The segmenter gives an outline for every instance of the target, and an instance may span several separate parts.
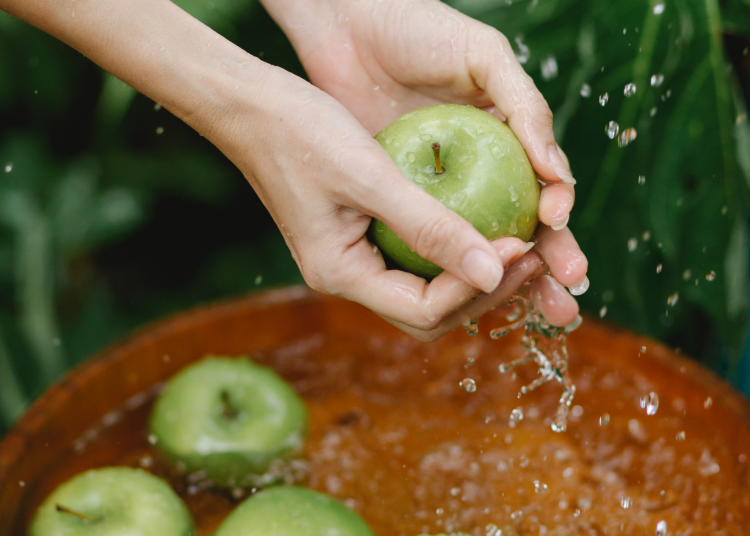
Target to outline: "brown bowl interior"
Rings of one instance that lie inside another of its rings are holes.
[[[150,327],[106,350],[78,368],[40,397],[0,445],[0,525],[2,534],[23,535],[30,516],[44,496],[61,481],[81,471],[127,458],[128,442],[113,442],[104,449],[92,449],[86,456],[70,457],[71,447],[116,412],[130,406],[134,408],[159,385],[187,364],[209,354],[250,355],[319,334],[336,339],[361,334],[393,341],[403,336],[400,332],[361,306],[339,299],[322,296],[300,287],[269,292],[184,313]],[[704,434],[719,438],[727,450],[726,456],[741,459],[750,448],[750,410],[747,401],[710,373],[659,344],[588,319],[569,339],[572,362],[607,362],[605,366],[635,378],[647,378],[647,384],[658,386],[663,400],[680,399],[686,413],[706,411],[704,401],[711,396],[710,427]],[[468,336],[461,329],[443,338],[435,346],[465,344]],[[744,464],[736,469],[740,487],[750,488],[750,474]],[[505,323],[489,314],[482,322],[483,326]],[[203,524],[214,527],[220,520],[215,518]],[[477,339],[489,341],[485,329]],[[509,339],[504,345],[517,345],[517,340]],[[645,355],[639,354],[642,346],[648,347]],[[211,515],[199,512],[198,517]]]

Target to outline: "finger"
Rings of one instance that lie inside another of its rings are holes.
[[[550,182],[562,182],[576,184],[565,159],[555,141],[552,126],[552,113],[546,101],[531,79],[518,62],[510,44],[504,36],[495,30],[487,29],[483,39],[470,40],[472,49],[467,56],[469,70],[478,86],[487,92],[501,114],[507,117],[509,125],[523,146],[534,168],[543,179]]]
[[[579,307],[575,299],[569,294],[567,290],[552,277],[548,275],[543,275],[535,279],[532,283],[531,296],[534,304],[548,322],[554,326],[563,327],[574,321],[579,312]]]
[[[394,184],[394,189],[380,188],[374,189],[362,205],[365,212],[379,218],[399,237],[419,255],[437,265],[473,287],[488,292],[494,290],[502,279],[503,269],[501,261],[487,239],[480,234],[471,224],[402,176],[403,181]]]
[[[575,200],[575,191],[572,185],[565,183],[555,183],[542,186],[538,208],[538,216],[540,221],[555,230],[559,230],[566,226]]]
[[[427,342],[435,341],[443,335],[461,326],[468,325],[470,321],[478,319],[487,312],[502,306],[507,303],[513,294],[520,286],[541,274],[544,269],[542,261],[538,254],[532,250],[527,253],[509,267],[503,280],[496,290],[489,294],[482,294],[457,311],[449,315],[440,323],[429,329],[423,329],[402,323],[390,318],[385,319],[402,330],[420,340]]]
[[[449,273],[444,273],[437,277],[430,283],[417,276],[397,270],[386,270],[382,257],[378,252],[373,252],[372,246],[364,239],[348,250],[342,262],[343,266],[352,267],[351,271],[343,275],[342,279],[348,282],[345,289],[339,290],[338,294],[364,305],[383,317],[420,330],[431,330],[442,321],[444,317],[455,311],[475,297],[480,292]],[[492,246],[503,264],[509,265],[530,250],[534,243],[526,243],[516,238],[505,238],[493,242]]]
[[[588,287],[588,280],[586,276],[588,261],[582,252],[570,230],[566,227],[557,231],[541,224],[536,231],[537,241],[536,248],[547,264],[551,273],[557,281],[571,289],[575,294],[582,294]]]

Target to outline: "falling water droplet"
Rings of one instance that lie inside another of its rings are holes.
[[[608,425],[610,421],[610,415],[607,413],[605,413],[599,417],[599,425],[603,427]]]
[[[516,57],[520,64],[524,64],[527,62],[530,56],[530,51],[528,46],[523,43],[523,35],[518,33],[515,37],[515,41],[518,47],[518,52],[516,53]]]
[[[639,175],[638,180],[638,184],[641,185],[645,184],[646,180],[645,176],[641,175]]]
[[[541,62],[541,70],[542,76],[544,80],[549,80],[558,76],[558,65],[556,59],[553,55],[550,55]]]
[[[713,403],[712,399],[709,395],[704,402],[704,408],[707,409],[711,407]]]
[[[155,131],[157,135],[159,135],[163,134],[164,130],[164,127],[160,127],[162,126],[158,127],[157,127]]]
[[[607,306],[602,306],[599,312],[599,314],[600,318],[604,318],[606,316],[607,312]]]
[[[158,439],[156,435],[154,434],[149,434],[147,440],[148,438],[148,443],[152,445],[156,445],[158,443]]]
[[[657,106],[656,108],[655,106],[651,108],[649,112],[650,117],[654,117],[656,115],[657,111]]]
[[[619,132],[619,124],[614,121],[610,121],[605,127],[605,132],[607,136],[611,139],[615,138]]]
[[[628,145],[637,138],[637,132],[635,128],[628,128],[620,134],[618,140],[618,144],[620,147],[624,147]]]
[[[647,350],[646,346],[642,346],[640,349],[640,351],[643,355],[644,354],[648,351]]]
[[[685,440],[686,436],[685,431],[681,431],[676,434],[676,440],[679,442],[681,442]]]
[[[460,387],[466,391],[466,392],[471,393],[475,392],[477,388],[475,380],[469,378],[465,378],[459,383]]]
[[[692,273],[690,269],[688,269],[684,271],[682,275],[684,280],[689,280],[692,274]]]
[[[254,282],[256,286],[261,284],[263,279],[263,276],[259,274],[260,275],[257,275],[254,281]]]
[[[664,75],[662,74],[655,74],[650,77],[650,85],[653,87],[660,87],[664,80]]]
[[[656,267],[656,273],[659,274],[662,272],[663,266],[662,264],[658,264]]]
[[[13,162],[6,164],[4,168],[5,173],[8,173],[12,171],[13,167]]]
[[[640,398],[640,404],[641,408],[645,408],[647,415],[651,416],[655,415],[658,409],[659,405],[659,396],[655,392],[651,392],[647,395],[645,395]]]
[[[650,241],[651,236],[651,232],[649,231],[644,231],[644,233],[642,233],[642,239],[645,243],[646,242]]]
[[[524,416],[523,410],[520,406],[511,411],[509,422],[509,427],[514,428],[519,422],[523,420]]]
[[[667,301],[668,305],[674,307],[677,303],[679,299],[679,293],[675,293],[669,296]]]
[[[633,83],[629,83],[624,86],[624,88],[623,92],[626,97],[629,97],[635,94],[637,90],[637,85]]]
[[[601,106],[605,106],[607,103],[609,98],[608,93],[605,92],[604,94],[599,96],[599,103]]]
[[[584,294],[588,289],[590,284],[589,280],[587,276],[585,276],[583,281],[576,285],[569,287],[569,290],[572,295],[577,296]]]
[[[541,482],[537,480],[534,480],[535,493],[540,494],[541,494],[545,493],[548,489],[548,485],[545,483]]]
[[[628,241],[627,245],[628,249],[629,252],[633,252],[637,249],[638,243],[637,238],[630,238]]]
[[[667,532],[667,524],[665,520],[660,520],[657,524],[656,529],[655,536],[666,536]],[[662,4],[657,4],[657,6],[660,5],[664,6]],[[655,9],[656,11],[656,6]],[[663,11],[663,6],[662,9]]]
[[[714,281],[715,277],[716,276],[715,271],[711,270],[705,277],[708,282]]]
[[[653,13],[656,15],[660,15],[664,12],[665,8],[665,6],[663,2],[658,2],[660,3],[655,4],[653,8]]]
[[[158,112],[159,111],[162,109],[162,105],[158,103],[155,103],[153,109]]]
[[[620,502],[621,508],[625,509],[629,509],[632,503],[632,499],[631,498],[627,496],[623,496]]]
[[[581,86],[580,90],[580,94],[582,97],[587,98],[591,95],[591,87],[586,83],[585,83]]]

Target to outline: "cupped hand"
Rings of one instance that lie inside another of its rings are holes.
[[[571,321],[579,311],[575,301],[560,284],[570,287],[583,286],[588,262],[566,226],[574,200],[574,182],[567,159],[554,140],[551,112],[545,100],[516,59],[508,40],[498,31],[433,0],[382,0],[378,2],[357,2],[349,0],[318,0],[292,10],[284,8],[284,0],[266,0],[267,6],[290,37],[312,82],[342,103],[372,135],[404,113],[419,107],[447,102],[469,104],[482,108],[508,123],[524,147],[543,184],[538,210],[540,222],[536,249],[554,278],[540,275],[533,283],[535,301],[550,322],[561,325]],[[438,278],[431,284],[431,293],[437,295],[450,286],[448,273],[444,281]],[[453,325],[462,313],[454,311],[453,319],[444,325]],[[471,305],[475,315],[484,312],[476,303]],[[461,277],[452,267],[436,262],[450,272]],[[488,290],[467,278],[462,279],[476,287]],[[505,246],[498,244],[495,248],[500,252]],[[504,284],[505,292],[515,290]],[[456,258],[458,252],[447,256]]]

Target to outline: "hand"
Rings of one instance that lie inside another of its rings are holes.
[[[265,0],[268,9],[289,35],[313,83],[337,99],[373,134],[406,112],[422,106],[448,102],[473,104],[508,122],[525,148],[536,171],[544,181],[539,206],[540,225],[537,234],[537,252],[542,256],[555,279],[546,276],[535,279],[532,295],[547,319],[553,324],[564,325],[572,321],[578,311],[576,302],[557,281],[567,286],[579,285],[586,277],[587,261],[566,225],[574,200],[573,180],[566,157],[555,143],[552,128],[552,115],[544,99],[518,63],[507,39],[497,31],[438,2],[429,0],[389,0],[375,3],[344,0],[321,0],[293,8],[282,0]],[[455,327],[467,313],[476,318],[488,309],[507,299],[528,277],[516,277],[516,287],[505,281],[491,298],[484,296],[465,310],[461,308],[443,317],[443,321],[417,336],[430,338]],[[436,279],[432,285],[437,286],[443,282]],[[412,332],[406,324],[399,327]]]

